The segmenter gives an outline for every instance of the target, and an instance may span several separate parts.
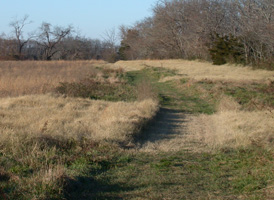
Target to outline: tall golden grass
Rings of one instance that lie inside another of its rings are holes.
[[[205,115],[193,116],[188,124],[188,130],[189,134],[192,138],[201,142],[207,145],[210,150],[216,150],[224,148],[231,148],[248,147],[254,145],[260,146],[267,149],[273,149],[274,139],[274,115],[268,110],[262,110],[248,111],[240,110],[240,105],[231,98],[224,96],[221,100],[219,104],[218,112],[212,115]]]
[[[231,148],[246,147],[252,145],[259,145],[264,147],[273,149],[274,138],[274,134],[273,130],[274,126],[274,114],[266,109],[251,111],[246,111],[242,110],[240,105],[231,98],[224,95],[219,102],[218,111],[212,115],[206,115],[192,116],[186,125],[188,126],[187,130],[182,130],[184,135],[186,131],[190,139],[199,141],[207,145],[210,150],[214,150],[224,148]],[[268,83],[274,80],[274,71],[258,70],[254,70],[250,67],[237,66],[229,64],[219,66],[213,65],[208,62],[177,60],[139,60],[137,61],[120,61],[114,64],[115,67],[121,67],[127,71],[136,70],[140,70],[146,67],[163,67],[169,69],[177,70],[178,75],[170,77],[165,77],[159,81],[162,82],[185,78],[190,78],[190,85],[196,81],[207,80],[216,82],[223,81],[239,85],[243,83],[251,83],[256,82],[269,84]]]
[[[17,191],[25,192],[26,199],[47,199],[47,190],[55,190],[56,194],[62,193],[63,188],[66,177],[74,177],[73,171],[69,171],[66,166],[67,158],[60,156],[60,151],[65,151],[71,148],[70,144],[77,144],[74,153],[81,152],[81,143],[97,142],[100,143],[105,140],[115,144],[120,143],[125,144],[130,143],[133,138],[146,123],[154,116],[158,109],[158,105],[156,101],[148,99],[138,102],[110,102],[76,98],[64,98],[48,94],[46,95],[27,95],[18,97],[0,98],[0,148],[1,154],[7,156],[18,163],[21,166],[26,166],[34,172],[29,176],[17,175],[0,166],[0,175],[9,177],[9,183],[15,183],[20,187]]]
[[[114,64],[115,67],[121,67],[128,71],[136,70],[140,70],[147,66],[158,67],[164,67],[164,68],[177,70],[179,76],[174,76],[173,79],[180,79],[184,77],[187,78],[191,78],[198,81],[203,79],[216,80],[229,81],[252,82],[256,81],[257,82],[264,82],[274,80],[274,71],[258,70],[254,70],[250,67],[245,67],[228,64],[220,66],[214,65],[208,62],[180,60],[138,60],[136,61],[119,61]],[[171,80],[170,77],[165,79]]]
[[[107,64],[103,61],[40,61],[0,61],[0,97],[25,95],[32,94],[44,94],[50,92],[61,82],[66,82],[77,81],[81,79],[90,74],[96,73],[95,67]]]
[[[59,153],[70,149],[76,154],[80,153],[85,143],[90,144],[97,143],[101,145],[106,141],[116,144],[130,144],[135,136],[140,130],[156,113],[158,109],[158,102],[149,98],[143,98],[136,102],[111,102],[91,100],[90,99],[62,97],[52,92],[60,82],[77,82],[84,79],[88,76],[93,77],[97,80],[102,82],[107,81],[111,84],[115,84],[118,80],[113,72],[107,68],[103,70],[98,70],[97,67],[104,67],[110,65],[102,61],[54,61],[50,62],[36,61],[23,61],[18,62],[4,61],[0,63],[0,153],[8,157],[16,163],[15,169],[9,170],[7,166],[0,166],[0,177],[9,177],[9,184],[15,183],[18,187],[14,192],[20,192],[19,196],[24,195],[26,199],[48,199],[47,193],[49,189],[58,195],[62,193],[63,187],[67,177],[72,178],[75,172],[66,167],[68,160],[67,156]],[[17,164],[20,172],[22,166],[34,171],[28,176],[17,175]],[[109,77],[106,80],[103,73],[106,72]]]
[[[154,116],[158,108],[157,102],[149,99],[139,102],[125,103],[127,102],[110,102],[76,98],[70,98],[54,97],[50,95],[30,95],[11,98],[4,98],[0,99],[0,129],[1,133],[0,138],[0,143],[10,143],[15,138],[23,136],[27,138],[32,137],[49,136],[55,138],[61,138],[65,139],[70,138],[77,140],[84,138],[95,140],[109,139],[115,141],[129,141],[132,137],[143,124],[147,120]]]

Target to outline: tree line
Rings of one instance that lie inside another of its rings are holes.
[[[59,26],[54,26],[49,23],[43,22],[36,32],[25,38],[23,32],[24,27],[30,23],[27,15],[19,20],[15,20],[10,23],[13,32],[12,36],[0,35],[0,59],[26,59],[41,60],[64,59],[70,60],[81,59],[104,59],[108,61],[113,62],[119,59],[125,60],[144,59],[199,59],[213,61],[214,64],[235,63],[248,64],[274,70],[274,4],[273,0],[159,0],[153,7],[152,12],[152,16],[144,19],[131,26],[120,26],[120,33],[121,40],[120,47],[116,45],[117,38],[114,30],[107,31],[103,40],[93,39],[83,37],[76,33],[72,26],[63,27]]]
[[[104,40],[92,39],[81,36],[75,31],[73,26],[70,25],[65,27],[59,26],[55,26],[44,21],[36,31],[28,34],[23,34],[24,28],[31,23],[27,15],[20,19],[16,19],[9,23],[13,33],[9,35],[4,34],[0,35],[0,60],[60,60],[58,59],[67,60],[75,60],[79,59],[83,60],[92,59],[104,59],[110,61],[116,61],[116,53],[118,48],[116,44],[115,32],[111,31],[106,31]]]
[[[122,41],[121,46],[119,51],[121,59],[129,60],[138,59],[163,59],[172,58],[195,59],[212,60],[214,64],[223,64],[227,62],[246,64],[251,64],[274,70],[274,4],[273,0],[160,0],[153,8],[153,15],[129,27],[123,26],[120,28]]]

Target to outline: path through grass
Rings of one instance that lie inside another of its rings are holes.
[[[179,199],[273,199],[274,171],[273,167],[274,163],[273,151],[263,148],[257,143],[248,148],[228,149],[228,148],[213,152],[201,151],[199,143],[191,143],[185,139],[188,133],[184,126],[191,115],[206,114],[213,114],[216,110],[215,88],[231,96],[243,105],[243,109],[249,109],[250,102],[254,96],[266,105],[273,105],[271,94],[273,86],[252,86],[244,85],[240,88],[236,86],[203,81],[189,84],[190,80],[185,78],[164,82],[158,82],[161,78],[177,75],[176,71],[159,68],[148,67],[138,71],[132,71],[120,76],[127,80],[126,88],[136,88],[141,83],[142,87],[152,87],[160,101],[161,107],[158,115],[143,132],[142,137],[137,138],[134,144],[125,148],[107,141],[98,142],[82,140],[78,142],[73,140],[66,143],[62,142],[55,144],[53,140],[41,146],[36,156],[37,164],[30,166],[24,162],[27,157],[26,152],[34,153],[34,147],[25,145],[21,150],[23,155],[14,159],[14,151],[7,153],[0,152],[0,199],[15,200],[42,199],[66,199],[70,200],[81,199],[138,199],[142,200]],[[33,174],[41,168],[45,170],[45,177],[39,183]],[[58,182],[54,185],[50,185],[53,176],[58,176]],[[116,97],[128,99],[126,93],[123,97],[125,90],[121,90],[123,94]],[[55,174],[50,170],[52,166],[56,166]],[[65,165],[60,169],[60,159]],[[141,88],[145,91],[152,88]],[[51,145],[55,148],[50,148],[46,146]]]
[[[113,148],[108,151],[104,151],[103,159],[97,162],[89,162],[89,172],[81,176],[71,184],[66,194],[66,199],[156,199],[249,199],[272,199],[266,188],[273,184],[274,176],[273,163],[274,165],[273,153],[255,145],[254,147],[245,149],[226,149],[213,153],[207,153],[198,151],[194,151],[190,148],[183,148],[179,150],[171,151],[152,151],[146,152],[135,149],[125,149]],[[195,85],[187,88],[180,88],[176,82],[159,83],[160,76],[173,75],[175,72],[162,69],[147,68],[141,71],[129,72],[126,77],[131,84],[136,84],[145,78],[151,82],[155,90],[157,90],[162,108],[160,115],[151,125],[155,127],[144,131],[145,134],[154,134],[163,126],[159,125],[159,121],[168,123],[166,129],[159,133],[160,140],[166,137],[168,133],[171,135],[177,134],[173,130],[178,130],[177,123],[172,122],[172,116],[178,116],[182,124],[184,115],[201,113],[212,114],[215,110],[215,102],[210,95],[206,95],[202,96],[198,91]],[[150,137],[145,135],[141,139],[144,145],[147,141],[156,142]]]

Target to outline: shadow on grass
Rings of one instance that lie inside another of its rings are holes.
[[[175,137],[179,134],[177,130],[184,128],[184,124],[186,121],[185,113],[176,109],[160,108],[160,110],[155,118],[142,132],[139,137],[135,139],[135,142],[140,144],[141,146],[146,143],[149,142],[154,142],[165,139],[171,139]]]
[[[75,179],[71,179],[67,180],[67,183],[65,189],[65,199],[69,200],[73,200],[77,199],[86,200],[94,199],[98,200],[105,199],[111,199],[116,200],[123,199],[116,194],[119,193],[126,191],[131,191],[135,188],[127,187],[122,186],[124,185],[118,184],[112,184],[111,185],[110,180],[99,181],[94,178],[93,177],[94,172],[90,172],[92,173],[88,176],[75,177]]]

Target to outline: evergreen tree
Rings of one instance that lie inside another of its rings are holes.
[[[244,57],[243,46],[239,39],[236,37],[230,34],[230,35],[221,36],[217,34],[216,33],[215,38],[216,38],[212,46],[209,50],[213,64],[217,65],[221,65],[226,63],[229,62],[233,63],[244,64]]]

